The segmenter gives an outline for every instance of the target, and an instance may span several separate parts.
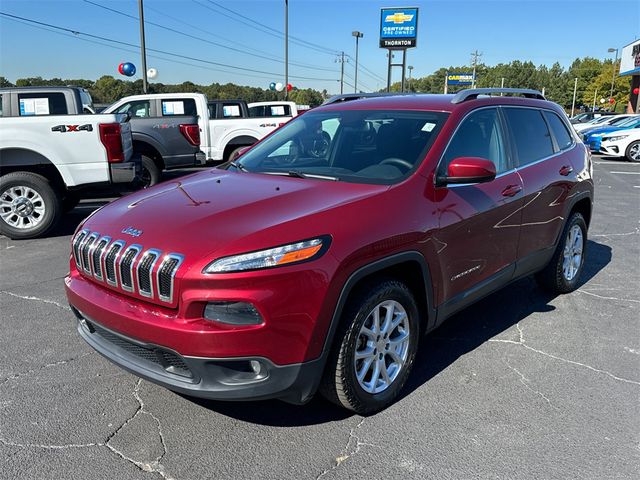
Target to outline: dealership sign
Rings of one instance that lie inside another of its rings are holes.
[[[626,46],[621,50],[620,67],[620,75],[636,75],[640,74],[640,39]]]
[[[381,8],[380,38],[380,47],[390,49],[404,49],[411,48],[416,46],[417,31],[418,7],[408,7],[404,8]]]
[[[473,73],[452,73],[447,75],[447,85],[473,85]]]

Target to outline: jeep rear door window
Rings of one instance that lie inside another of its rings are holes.
[[[116,113],[129,113],[131,117],[141,118],[145,118],[150,117],[150,101],[146,100],[140,100],[138,101],[127,102],[117,109]]]
[[[58,92],[45,93],[42,92],[38,93],[27,93],[18,95],[19,109],[20,116],[51,115],[64,115],[68,114],[67,103],[64,93]]]
[[[549,111],[545,111],[544,115],[547,120],[555,138],[559,150],[563,150],[573,145],[573,140],[565,124],[558,115],[554,113]]]
[[[438,175],[446,175],[449,163],[453,160],[460,157],[478,157],[490,160],[495,164],[497,174],[509,169],[504,143],[502,130],[497,108],[484,108],[471,113],[463,121],[452,138],[441,161],[438,171]]]
[[[532,108],[521,108],[503,107],[503,111],[507,119],[517,154],[519,166],[524,166],[552,155],[554,152],[550,133],[540,110]]]
[[[359,183],[393,184],[407,177],[421,163],[439,132],[448,115],[442,112],[418,111],[342,110],[339,111],[310,112],[291,121],[241,157],[238,163],[248,171],[253,172],[328,179]]]

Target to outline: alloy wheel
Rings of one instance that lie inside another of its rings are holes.
[[[406,363],[409,350],[410,333],[408,316],[403,306],[396,301],[390,300],[378,304],[368,315],[359,332],[354,357],[354,368],[359,385],[368,393],[377,394],[387,389],[399,375]]]
[[[9,226],[20,229],[25,229],[32,228],[39,224],[44,217],[46,209],[45,203],[41,195],[35,190],[29,187],[21,185],[17,185],[8,188],[0,194],[0,216]]]
[[[579,225],[573,225],[569,232],[568,232],[563,254],[563,272],[564,278],[568,281],[572,281],[578,273],[582,264],[582,257],[584,245],[584,240],[582,230]]]

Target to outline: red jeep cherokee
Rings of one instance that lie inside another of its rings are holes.
[[[569,292],[577,287],[583,263],[593,195],[592,166],[589,152],[575,134],[561,108],[533,90],[474,89],[451,95],[387,96],[330,104],[294,119],[225,166],[164,183],[113,202],[87,218],[73,237],[70,275],[66,279],[66,291],[82,337],[108,359],[139,376],[186,395],[226,400],[278,398],[295,403],[305,403],[318,389],[330,400],[362,414],[378,410],[392,403],[410,373],[421,334],[433,330],[452,314],[518,278],[534,273],[542,286],[556,292]],[[500,91],[514,96],[490,96]]]

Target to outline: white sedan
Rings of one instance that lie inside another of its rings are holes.
[[[618,115],[610,115],[598,117],[588,122],[573,125],[574,129],[579,133],[588,129],[601,127],[609,125],[616,125],[631,117],[638,116],[637,114],[622,114]]]
[[[632,128],[634,129],[620,130],[606,134],[602,138],[600,149],[600,153],[620,157],[624,156],[628,160],[634,162],[640,162],[640,128]]]

